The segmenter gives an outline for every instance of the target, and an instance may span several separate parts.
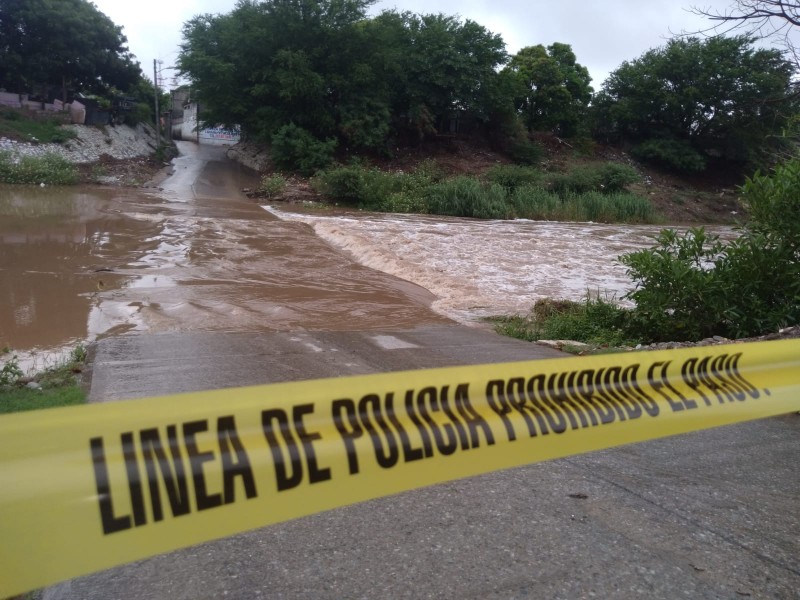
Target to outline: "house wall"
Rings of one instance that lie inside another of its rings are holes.
[[[182,118],[175,118],[173,122],[172,133],[172,138],[188,141],[194,141],[206,145],[232,145],[238,143],[240,138],[240,133],[238,129],[225,129],[221,127],[215,127],[207,128],[197,131],[197,105],[194,103],[189,103],[183,107],[183,114]]]

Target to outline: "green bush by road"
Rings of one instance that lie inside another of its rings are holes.
[[[694,341],[717,335],[732,338],[757,336],[800,323],[800,157],[775,168],[771,174],[757,173],[741,188],[752,218],[734,241],[724,242],[698,227],[681,234],[669,229],[662,231],[655,246],[619,257],[636,286],[626,297],[636,303],[632,309],[619,308],[601,300],[588,300],[583,304],[550,302],[548,311],[537,305],[529,316],[498,318],[495,323],[498,332],[528,340],[552,338],[571,339],[597,345],[623,345],[635,342]]]
[[[318,191],[336,202],[357,206],[361,209],[390,212],[409,212],[491,219],[523,218],[527,219],[642,223],[654,222],[657,218],[647,198],[626,191],[625,187],[639,178],[631,167],[611,163],[592,167],[581,167],[565,173],[544,173],[535,168],[509,165],[494,167],[482,179],[465,175],[446,179],[433,163],[424,163],[414,172],[387,172],[357,164],[329,169],[318,174],[312,182]]]

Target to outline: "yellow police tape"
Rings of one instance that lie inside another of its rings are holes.
[[[0,597],[182,547],[309,514],[436,483],[593,450],[800,410],[800,340],[782,341],[438,369],[258,386],[9,415],[0,418]]]

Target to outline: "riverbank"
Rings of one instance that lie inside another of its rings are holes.
[[[0,154],[9,157],[12,162],[29,161],[55,156],[73,166],[77,172],[74,178],[78,183],[108,185],[122,187],[154,187],[168,175],[168,161],[175,153],[171,140],[162,140],[159,148],[155,130],[150,124],[141,123],[133,127],[126,125],[89,126],[85,125],[63,125],[58,128],[64,141],[60,142],[43,142],[35,137],[9,133],[5,136],[0,136]]]
[[[651,206],[657,222],[673,225],[693,225],[706,224],[725,225],[736,224],[746,217],[746,211],[740,200],[738,189],[742,177],[734,173],[712,168],[702,175],[684,176],[651,168],[634,160],[622,149],[593,143],[587,148],[580,150],[552,135],[538,134],[537,141],[543,150],[543,157],[539,164],[528,170],[538,172],[538,184],[549,186],[552,179],[563,179],[570,185],[586,186],[586,176],[603,169],[632,170],[637,174],[636,181],[624,187],[627,195],[645,199]],[[413,175],[432,166],[446,178],[473,178],[483,183],[497,181],[494,172],[499,167],[512,167],[509,158],[474,140],[449,138],[444,140],[426,142],[412,148],[400,148],[389,158],[360,158],[358,164],[368,169],[373,167],[388,174]],[[269,200],[296,203],[316,202],[342,205],[341,200],[321,194],[315,178],[285,176],[285,185],[278,195],[270,195]],[[265,175],[277,174],[266,146],[246,142],[232,146],[227,153],[229,158]],[[386,212],[416,212],[402,209],[404,202],[392,202],[396,209]],[[347,174],[349,179],[338,178],[348,185],[352,184],[352,174]],[[556,216],[548,216],[549,220],[564,220]],[[258,190],[251,190],[249,195],[258,196]],[[604,192],[601,185],[596,191]]]

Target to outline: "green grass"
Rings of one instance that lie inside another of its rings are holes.
[[[594,352],[604,349],[634,346],[643,341],[631,337],[625,330],[625,321],[628,311],[609,301],[599,298],[588,298],[582,302],[543,300],[537,301],[529,315],[521,316],[502,316],[489,318],[497,332],[503,335],[527,341],[548,340],[569,340],[589,344]]]
[[[50,117],[35,117],[25,110],[2,107],[0,111],[0,136],[27,142],[50,143],[63,143],[77,136],[75,132],[59,127],[63,124],[57,119]]]
[[[515,217],[536,220],[585,221],[609,223],[652,223],[657,221],[657,217],[648,198],[627,192],[620,192],[607,194],[594,191],[579,193],[571,193],[562,198],[557,194],[540,187],[526,186],[517,189],[508,196],[508,202],[511,206]]]
[[[281,195],[286,188],[287,180],[284,176],[278,173],[262,176],[256,192],[264,195],[267,199],[271,199]]]
[[[0,414],[82,404],[86,402],[86,394],[78,384],[77,376],[83,369],[87,354],[85,348],[79,344],[71,353],[70,357],[61,363],[36,374],[32,379],[39,384],[40,389],[31,389],[21,384],[23,374],[18,365],[17,358],[7,347],[2,350],[4,356],[0,370]]]
[[[547,188],[551,184],[540,171],[532,167],[501,165],[491,168],[482,179],[463,175],[445,179],[433,163],[424,163],[413,172],[389,172],[355,163],[327,170],[313,179],[312,184],[318,192],[338,202],[355,205],[364,210],[445,215],[489,219],[523,218],[534,220],[589,221],[609,223],[651,223],[659,221],[648,198],[622,190],[632,176],[631,171],[614,164],[574,171],[561,177],[569,183],[556,190]],[[585,179],[587,185],[579,185],[574,182]]]
[[[11,152],[0,152],[0,183],[17,184],[32,184],[69,185],[77,183],[79,178],[77,168],[64,158],[57,154],[51,153],[40,156],[23,156],[15,160]]]
[[[25,411],[83,404],[87,401],[84,391],[78,386],[73,384],[69,386],[38,390],[23,388],[14,388],[7,390],[0,389],[0,414],[5,414]]]

